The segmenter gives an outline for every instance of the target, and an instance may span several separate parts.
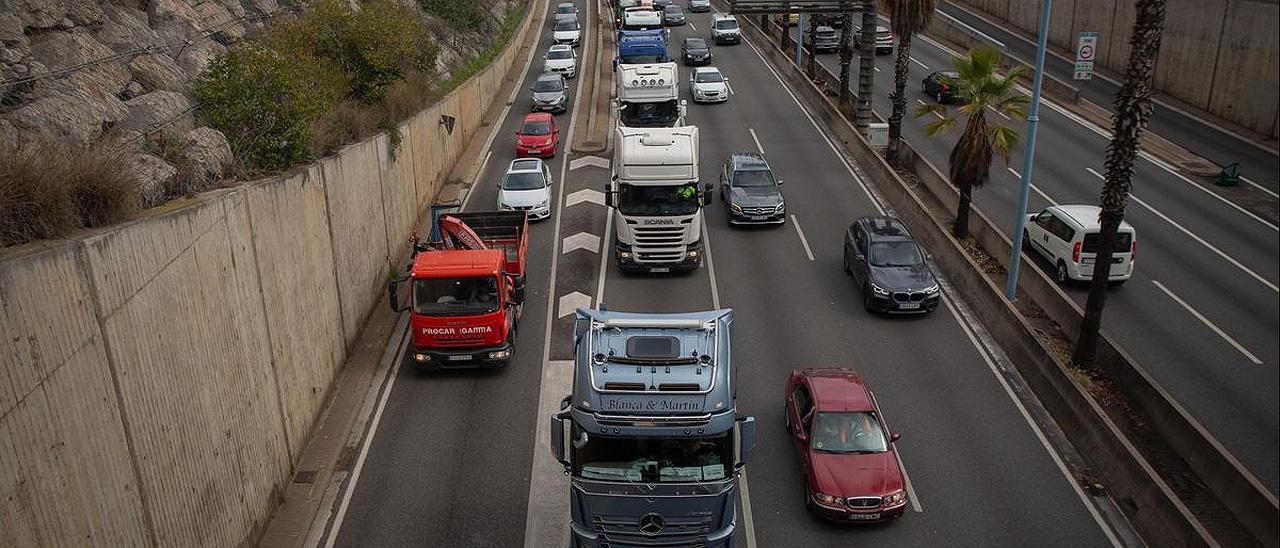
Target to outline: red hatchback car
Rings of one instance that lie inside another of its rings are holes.
[[[800,454],[806,480],[806,504],[813,513],[827,519],[844,522],[882,522],[898,518],[903,514],[908,501],[905,480],[893,444],[899,436],[890,432],[872,392],[857,373],[847,368],[824,367],[793,370],[788,379],[785,399],[787,428]]]
[[[515,133],[517,139],[516,144],[516,157],[532,157],[549,158],[555,155],[559,139],[559,130],[553,115],[543,112],[527,114],[520,127]]]

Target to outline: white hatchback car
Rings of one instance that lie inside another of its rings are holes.
[[[498,209],[505,210],[527,211],[530,219],[545,219],[550,217],[551,213],[549,202],[551,194],[552,178],[549,166],[539,158],[521,158],[511,162],[502,181],[498,185]]]
[[[563,75],[568,79],[573,79],[576,75],[576,55],[571,45],[556,44],[550,47],[547,53],[544,57],[544,64],[543,71],[558,73]]]
[[[1071,280],[1091,280],[1093,275],[1095,259],[1100,239],[1099,207],[1090,205],[1062,205],[1049,207],[1038,213],[1029,215],[1022,243],[1034,249],[1054,264],[1055,277],[1060,282]],[[1132,276],[1136,254],[1137,237],[1135,229],[1126,222],[1122,222],[1118,232],[1108,279],[1115,283],[1122,283]]]
[[[716,67],[698,67],[691,70],[690,78],[690,89],[694,103],[725,102],[729,99],[728,79],[723,76]]]

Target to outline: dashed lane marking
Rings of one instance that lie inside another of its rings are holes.
[[[582,189],[569,194],[566,197],[564,205],[565,208],[573,206],[579,203],[592,203],[603,206],[604,204],[604,193],[593,189]]]
[[[590,308],[592,301],[592,297],[577,291],[561,296],[558,301],[558,307],[557,318],[561,318],[573,314],[577,308]]]
[[[579,232],[563,239],[562,248],[562,254],[567,254],[579,249],[583,249],[595,253],[599,253],[600,241],[600,237],[586,232]]]
[[[592,166],[604,169],[608,169],[612,166],[609,160],[596,156],[584,156],[570,161],[569,166],[570,171],[578,169],[587,166]]]

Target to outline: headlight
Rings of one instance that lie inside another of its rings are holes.
[[[816,502],[830,506],[835,506],[839,504],[839,498],[834,496],[821,493],[814,493],[813,497]]]
[[[907,496],[905,491],[900,490],[883,497],[883,504],[886,506],[894,506],[906,500]]]
[[[622,251],[618,253],[620,260],[630,260],[632,257],[632,253],[627,251]]]
[[[695,250],[690,250],[688,251],[687,252],[687,258],[697,258],[699,255],[699,251]]]
[[[430,361],[430,356],[427,354],[415,353],[414,357],[415,361],[420,362],[425,362]]]
[[[781,203],[779,203],[775,208],[774,212],[776,213],[780,213],[785,211],[785,202]]]
[[[738,213],[742,213],[743,211],[741,206],[735,203],[730,203],[729,205],[731,210],[732,210]]]
[[[496,360],[500,359],[504,359],[510,356],[510,352],[509,348],[504,350],[494,351],[488,353],[488,358]]]
[[[886,289],[881,287],[874,283],[869,283],[870,287],[872,288],[875,293],[887,296],[892,292]]]
[[[549,203],[549,199],[547,200],[540,201],[537,207],[538,208],[548,207]]]
[[[933,285],[924,289],[925,294],[934,294],[938,293],[940,287],[936,284]]]

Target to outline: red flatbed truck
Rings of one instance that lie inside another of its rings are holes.
[[[522,211],[447,213],[437,221],[444,241],[437,243],[420,243],[414,235],[414,254],[406,277],[390,281],[388,294],[391,308],[396,311],[410,310],[411,340],[405,360],[427,369],[502,367],[509,363],[515,351],[514,343],[523,300],[528,227],[527,214]],[[409,283],[407,302],[401,303],[397,291],[401,283]]]

